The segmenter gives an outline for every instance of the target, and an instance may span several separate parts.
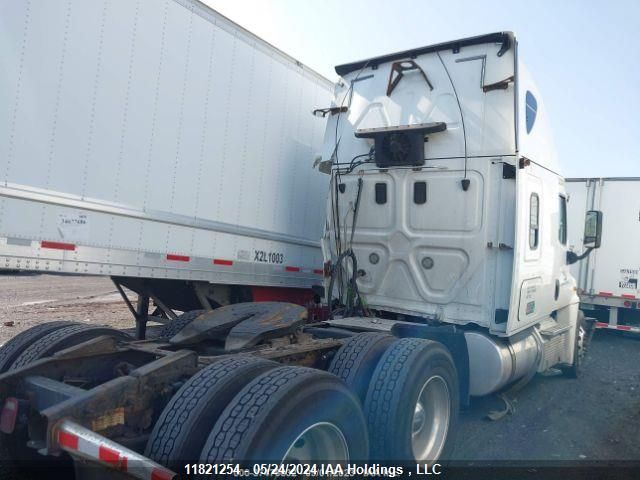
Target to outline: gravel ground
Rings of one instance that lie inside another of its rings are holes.
[[[579,379],[539,375],[513,397],[515,412],[495,423],[484,418],[489,411],[503,409],[503,402],[494,396],[475,399],[469,409],[462,412],[454,457],[464,461],[503,460],[547,461],[564,460],[640,460],[640,340],[597,330],[585,363],[585,375]],[[0,344],[21,331],[39,323],[59,319],[78,320],[98,324],[107,324],[121,328],[132,328],[132,317],[108,278],[99,277],[19,274],[15,275],[0,275]],[[3,326],[13,320],[14,326]]]
[[[609,461],[640,460],[640,339],[622,336],[618,333],[599,330],[595,333],[586,358],[584,375],[578,379],[568,379],[561,375],[551,376],[538,375],[513,397],[516,412],[495,423],[484,418],[490,410],[503,410],[504,403],[494,396],[475,399],[470,409],[462,413],[455,454],[460,460],[497,460],[554,461],[558,460],[589,461]]]
[[[105,324],[119,328],[130,328],[134,326],[134,319],[110,279],[106,277],[35,274],[21,273],[16,275],[6,274],[0,275],[0,345],[22,331],[41,323],[56,320],[68,320],[79,321],[95,324]],[[4,325],[8,322],[14,322],[11,326]]]

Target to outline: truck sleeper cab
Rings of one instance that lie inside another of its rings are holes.
[[[567,196],[540,93],[518,56],[518,46],[514,33],[500,32],[374,58],[336,67],[342,78],[336,88],[335,101],[325,134],[323,170],[332,174],[323,244],[325,261],[333,273],[327,287],[330,302],[339,307],[331,323],[336,326],[361,324],[371,328],[372,319],[387,326],[398,320],[416,325],[456,325],[466,338],[471,395],[485,395],[535,371],[575,364],[577,329],[579,315],[575,281],[567,264]]]

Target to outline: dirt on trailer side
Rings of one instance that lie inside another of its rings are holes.
[[[69,320],[98,325],[104,324],[117,328],[127,329],[134,327],[134,321],[132,316],[109,277],[19,273],[5,273],[0,276],[0,345],[26,329],[45,322],[59,320]],[[132,301],[136,295],[131,294]]]

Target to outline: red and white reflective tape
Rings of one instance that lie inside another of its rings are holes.
[[[174,254],[167,254],[165,258],[169,261],[174,261],[187,262],[191,261],[189,256]]]
[[[283,271],[287,273],[299,274],[301,273],[325,276],[325,269],[320,269],[308,267],[303,267],[291,265],[271,265],[276,271]],[[76,251],[79,246],[75,244],[56,241],[48,241],[44,240],[40,242],[40,247],[44,249],[60,250],[65,251]],[[167,262],[178,262],[187,263],[196,262],[204,260],[209,261],[200,257],[194,257],[187,255],[175,253],[166,253],[163,258]],[[253,262],[246,262],[242,261],[238,262],[226,259],[215,258],[210,261],[214,266],[231,267],[240,264],[250,264]],[[607,292],[599,292],[602,294],[607,295]]]
[[[53,241],[41,241],[41,248],[53,249],[69,251],[75,251],[76,247],[75,244]]]
[[[636,333],[640,333],[640,328],[638,327],[634,327],[623,325],[616,325],[614,326],[607,323],[601,322],[596,322],[595,325],[596,328],[603,328],[616,330],[632,332]]]
[[[213,259],[213,264],[216,265],[227,266],[231,266],[233,265],[233,261],[232,260],[220,259]]]
[[[124,472],[135,478],[143,480],[172,480],[177,474],[163,466],[156,463],[150,459],[129,449],[78,424],[69,420],[63,420],[55,428],[55,438],[60,449],[89,460],[93,460],[107,467]]]

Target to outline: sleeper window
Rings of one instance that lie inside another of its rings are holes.
[[[529,239],[529,247],[533,250],[537,249],[539,241],[539,198],[536,193],[532,193],[530,197],[530,210],[529,214],[530,216]]]
[[[560,194],[559,199],[559,215],[558,236],[559,240],[562,245],[566,245],[567,241],[567,211],[566,198]]]

